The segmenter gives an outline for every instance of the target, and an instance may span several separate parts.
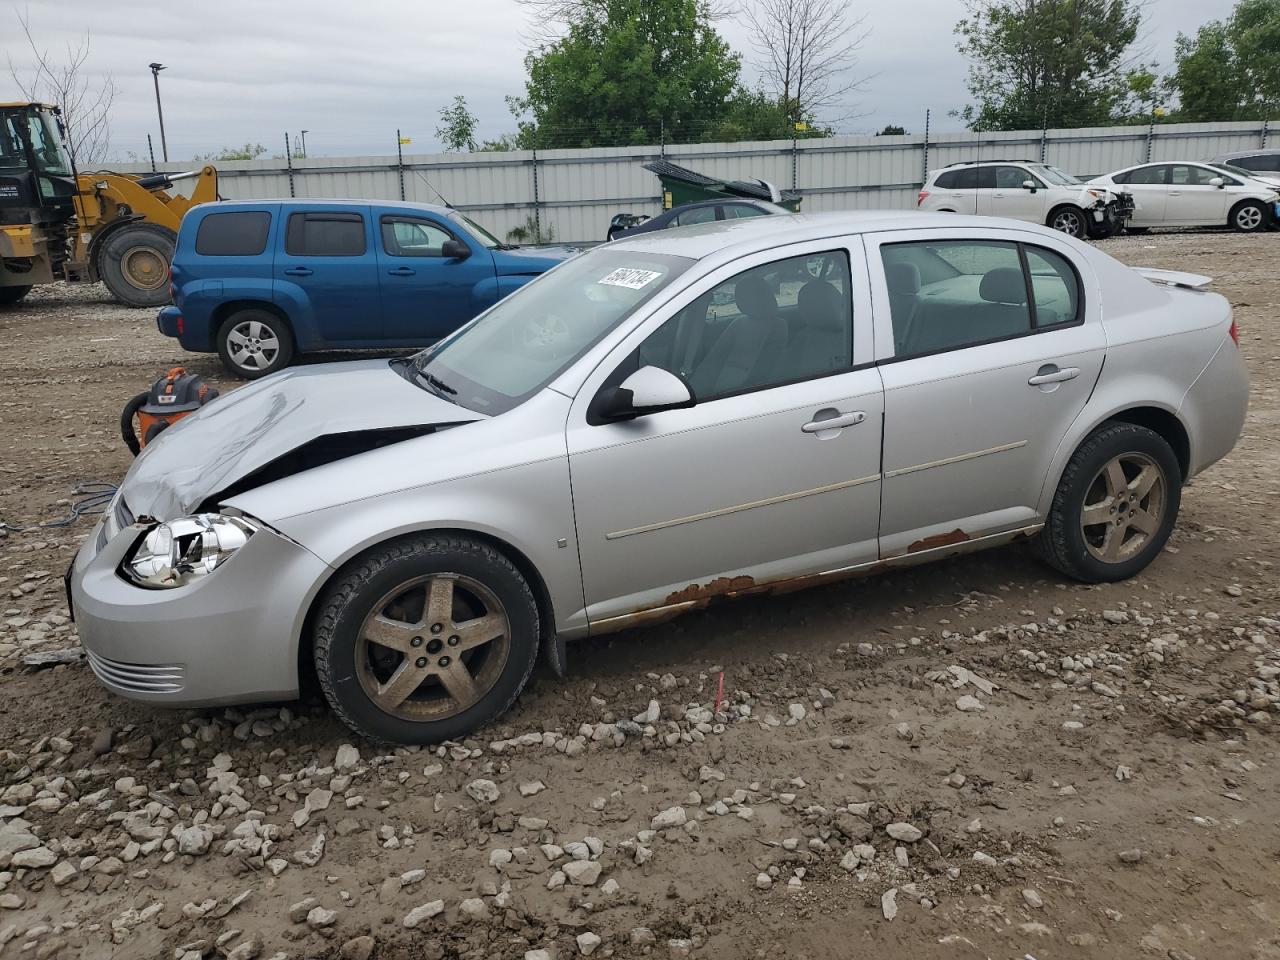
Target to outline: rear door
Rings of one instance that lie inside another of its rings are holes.
[[[300,347],[305,349],[329,346],[378,346],[386,340],[382,319],[377,260],[374,249],[368,206],[345,205],[341,207],[287,208],[282,249],[277,252],[274,268],[276,301],[288,312]]]
[[[1134,197],[1135,213],[1129,223],[1134,226],[1158,226],[1166,223],[1167,185],[1170,167],[1167,163],[1136,168],[1116,175],[1111,179]]]
[[[896,557],[1031,527],[1040,522],[1038,507],[1052,456],[1091,393],[1104,360],[1105,342],[1098,306],[1071,257],[1071,247],[1050,237],[1013,231],[951,230],[886,233],[867,237],[875,304],[877,357],[886,392],[880,542],[882,559]],[[920,276],[916,297],[890,296],[886,274],[904,271]]]
[[[378,221],[377,252],[385,334],[389,341],[405,345],[425,345],[442,338],[492,304],[496,300],[495,268],[491,253],[441,218],[401,210],[373,208]],[[466,258],[445,257],[442,248],[447,240],[460,241],[471,251]]]
[[[975,214],[977,210],[977,193],[979,168],[969,166],[946,171],[939,175],[934,186],[940,195],[936,208],[963,214]]]

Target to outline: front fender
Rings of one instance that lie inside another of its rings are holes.
[[[507,296],[536,277],[535,274],[488,277],[480,281],[473,289],[473,298],[476,314]]]

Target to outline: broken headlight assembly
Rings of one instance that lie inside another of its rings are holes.
[[[137,585],[150,588],[172,588],[186,585],[207,576],[231,558],[260,527],[242,517],[217,514],[200,514],[157,524],[148,530],[122,564],[121,571],[125,578]]]

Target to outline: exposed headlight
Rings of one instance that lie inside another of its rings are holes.
[[[201,514],[159,524],[148,531],[123,566],[124,574],[137,585],[158,588],[170,588],[185,585],[208,575],[224,563],[242,547],[258,528],[244,518],[210,514]]]

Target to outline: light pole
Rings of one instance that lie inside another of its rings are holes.
[[[301,141],[302,155],[305,159],[307,156],[306,143],[305,139],[307,131],[305,128],[300,131],[301,135]]]
[[[162,155],[165,162],[168,163],[167,144],[165,134],[162,109],[158,81],[158,73],[166,67],[162,64],[157,62],[153,62],[148,65],[153,75],[162,146]]]

